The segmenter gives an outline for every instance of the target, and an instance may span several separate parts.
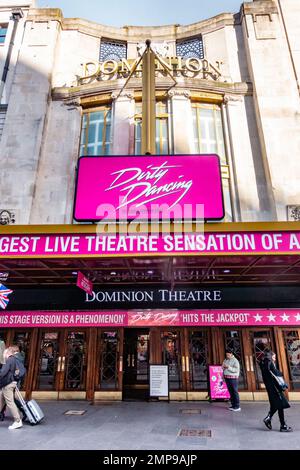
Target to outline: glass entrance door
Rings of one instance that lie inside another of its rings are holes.
[[[270,349],[276,352],[274,341],[273,332],[271,328],[253,328],[245,331],[244,352],[248,387],[249,391],[257,392],[261,392],[265,391],[265,386],[262,379],[261,369],[259,364],[263,357],[266,350]]]
[[[148,367],[149,363],[149,329],[126,329],[124,333],[124,363],[123,386],[123,399],[144,399],[148,398],[149,388]]]
[[[84,329],[83,331],[64,329],[57,330],[40,330],[38,341],[38,360],[36,363],[36,369],[33,388],[37,397],[42,396],[54,398],[85,398],[86,382],[86,367],[87,333]]]

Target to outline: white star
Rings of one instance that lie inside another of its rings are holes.
[[[285,314],[281,315],[282,321],[289,321],[289,316],[284,313]]]
[[[276,320],[276,318],[271,312],[269,316],[267,316],[269,320],[269,322],[273,321],[274,323]]]
[[[255,322],[261,322],[262,321],[262,317],[258,312],[255,316],[254,314]]]
[[[296,321],[300,321],[300,313],[298,313],[294,316],[296,319]]]

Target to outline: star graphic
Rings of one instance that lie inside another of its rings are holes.
[[[285,314],[281,315],[282,321],[289,321],[289,316],[284,313]]]
[[[255,322],[261,322],[262,320],[262,314],[261,316],[258,312],[255,316],[254,314]]]
[[[297,322],[300,321],[300,313],[298,313],[293,317],[295,317]]]
[[[267,316],[269,320],[270,323],[271,321],[274,322],[276,321],[276,318],[271,312],[269,316]]]

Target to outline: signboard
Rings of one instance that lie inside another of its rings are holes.
[[[169,397],[169,382],[168,365],[156,365],[152,364],[148,367],[150,367],[150,397]]]
[[[196,309],[196,313],[202,309],[225,309],[286,308],[290,309],[300,307],[299,294],[299,288],[296,284],[292,286],[264,285],[252,285],[248,286],[228,285],[213,286],[209,285],[202,286],[195,282],[195,286],[184,285],[176,287],[172,290],[166,286],[157,286],[149,283],[137,285],[95,285],[91,295],[73,285],[65,287],[50,287],[16,288],[6,310],[46,310],[50,308],[54,310],[102,310],[117,309],[125,311],[132,309],[180,309],[189,310]],[[121,282],[126,282],[127,278],[120,277]],[[131,271],[134,276],[136,271],[132,267]],[[201,267],[198,272],[202,276]]]
[[[221,366],[219,365],[211,365],[213,366],[209,366],[209,380],[210,398],[213,399],[229,399],[230,397],[223,375],[223,370]]]
[[[66,311],[58,310],[49,311],[39,310],[6,311],[5,313],[0,312],[0,327],[66,327],[70,326],[87,327],[91,327],[95,326],[102,327],[117,326],[124,327],[177,326],[267,326],[300,326],[300,308],[296,309],[250,309],[238,310],[234,309],[222,310],[213,309],[209,310],[146,309],[125,311],[119,310]]]
[[[85,276],[79,271],[77,275],[77,281],[76,285],[83,290],[88,294],[92,295],[93,291],[93,283]]]
[[[132,220],[138,218],[142,220],[156,219],[165,220],[179,219],[184,220],[198,219],[221,220],[224,216],[221,171],[219,157],[214,154],[209,155],[151,156],[87,157],[80,157],[78,164],[77,182],[74,209],[74,219],[78,221],[98,221],[103,219],[110,220]]]
[[[175,234],[177,233],[163,234],[126,235],[120,234],[108,235],[86,234],[82,233],[76,234],[57,234],[53,235],[35,234],[22,235],[14,234],[0,236],[0,258],[47,257],[51,258],[60,257],[101,256],[140,255],[166,255],[173,256],[187,254],[209,255],[278,254],[290,254],[299,255],[300,245],[300,231],[289,231],[285,232],[214,232]]]

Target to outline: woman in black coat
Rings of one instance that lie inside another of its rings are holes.
[[[274,414],[278,411],[280,422],[280,432],[291,432],[292,428],[288,426],[285,422],[284,415],[284,409],[291,407],[288,401],[277,382],[272,373],[277,376],[283,376],[283,374],[276,368],[275,364],[276,358],[276,354],[271,351],[267,351],[265,354],[263,359],[260,364],[261,369],[262,373],[262,377],[267,391],[270,404],[270,410],[266,418],[263,420],[268,429],[272,429],[271,421]]]

